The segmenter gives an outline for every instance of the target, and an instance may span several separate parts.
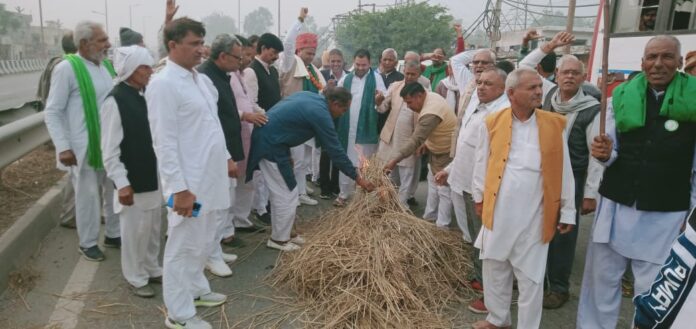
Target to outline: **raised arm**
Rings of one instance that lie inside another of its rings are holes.
[[[308,12],[308,8],[302,7],[299,15],[297,20],[295,20],[291,28],[289,29],[284,41],[283,44],[284,51],[281,53],[279,63],[279,69],[282,74],[291,70],[295,61],[295,49],[296,39],[301,29],[305,19]]]

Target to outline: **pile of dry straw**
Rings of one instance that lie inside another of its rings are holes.
[[[317,328],[452,328],[451,317],[447,317],[448,304],[456,300],[467,300],[474,295],[466,284],[471,265],[468,249],[464,245],[460,234],[439,229],[434,225],[416,217],[400,204],[397,192],[382,172],[380,164],[374,163],[362,171],[364,176],[380,187],[373,193],[359,192],[347,206],[324,214],[312,230],[305,235],[309,237],[307,244],[300,251],[283,255],[270,277],[274,286],[290,290],[297,295],[299,305],[304,307],[301,318],[306,327]]]

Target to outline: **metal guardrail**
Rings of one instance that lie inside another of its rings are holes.
[[[40,111],[42,106],[41,102],[37,100],[28,102],[19,107],[0,110],[0,127],[15,121],[31,115],[36,113]]]
[[[44,112],[39,112],[7,124],[0,127],[0,170],[45,143],[51,140],[44,122]]]

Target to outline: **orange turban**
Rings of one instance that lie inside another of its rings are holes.
[[[316,34],[310,33],[303,33],[299,35],[298,35],[296,39],[296,50],[299,50],[305,48],[316,48],[318,44],[318,39]]]

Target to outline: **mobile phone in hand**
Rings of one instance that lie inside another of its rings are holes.
[[[198,217],[199,213],[202,206],[199,202],[195,201],[194,201],[192,213],[192,217]],[[174,204],[174,199],[173,201],[174,195],[173,193],[169,198],[167,202],[167,206],[170,208],[173,208]]]

